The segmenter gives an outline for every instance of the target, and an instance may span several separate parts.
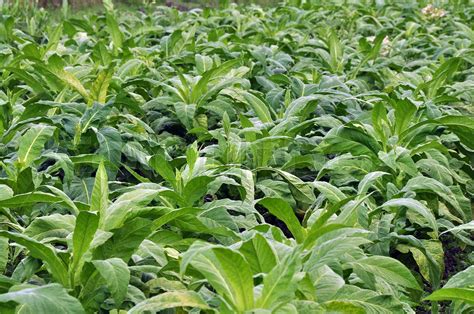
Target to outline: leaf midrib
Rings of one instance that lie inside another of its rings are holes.
[[[43,132],[46,128],[46,126],[42,126],[42,128],[34,138],[31,144],[28,148],[24,158],[24,160],[20,160],[21,163],[25,163],[27,160],[32,148],[39,137]]]

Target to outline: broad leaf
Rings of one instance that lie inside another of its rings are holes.
[[[81,259],[88,249],[93,239],[99,224],[99,218],[96,214],[84,211],[78,214],[73,235],[73,262],[71,267],[73,272],[77,271],[77,268],[80,267]]]
[[[39,157],[43,148],[45,144],[52,136],[56,128],[52,126],[44,125],[33,125],[21,138],[18,150],[18,162],[22,169],[24,169],[32,164],[34,160]]]
[[[92,262],[95,267],[105,281],[106,284],[116,303],[116,306],[120,306],[125,298],[127,291],[128,284],[130,280],[130,272],[126,263],[122,259],[116,258],[112,258],[105,260],[93,260]]]
[[[415,278],[412,274],[403,264],[396,260],[388,257],[380,256],[372,256],[350,263],[351,267],[359,268],[369,273],[371,273],[381,278],[391,284],[397,284],[405,287],[414,289],[421,290],[421,288]]]
[[[139,303],[132,308],[128,313],[133,314],[143,313],[148,311],[153,312],[157,312],[172,308],[180,308],[184,307],[189,308],[198,308],[204,310],[210,309],[209,307],[199,294],[193,291],[171,291],[173,292],[168,292],[158,295]]]
[[[37,241],[28,237],[24,235],[11,232],[4,231],[0,231],[0,236],[8,238],[18,244],[23,246],[29,250],[30,254],[34,257],[41,259],[46,265],[52,274],[56,281],[57,281],[65,286],[68,286],[68,273],[67,268],[63,261],[59,258],[54,249],[50,246]]]
[[[73,314],[86,313],[78,300],[68,294],[68,293],[61,285],[53,283],[44,286],[33,288],[26,288],[10,292],[0,295],[0,302],[4,303],[12,301],[22,305],[19,309],[22,313],[28,314],[45,313],[69,313]]]
[[[284,200],[275,198],[266,198],[258,202],[268,209],[270,213],[285,223],[288,228],[298,242],[300,243],[304,241],[306,234],[304,229],[296,217],[293,210]]]

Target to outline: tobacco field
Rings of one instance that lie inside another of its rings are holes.
[[[11,2],[0,7],[0,313],[260,313],[474,313],[474,5],[469,1],[343,1],[287,1],[271,6],[226,4],[182,10],[150,3],[128,9],[106,0],[100,9],[74,12],[66,5],[53,10]]]

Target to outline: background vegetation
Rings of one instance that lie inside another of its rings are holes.
[[[0,13],[0,313],[214,313],[472,313],[474,309],[473,197],[474,193],[474,7],[463,1],[430,3],[410,1],[341,2],[287,1],[272,7],[226,5],[189,10],[153,4],[119,6],[107,0],[100,9],[78,10],[65,5],[50,11],[18,2],[2,6]]]
[[[200,0],[122,0],[120,1],[116,1],[117,4],[132,6],[147,5],[151,4],[158,5],[164,5],[180,7],[182,9],[197,7],[217,7],[221,4],[227,3],[231,1],[216,0],[206,0],[208,1]],[[76,9],[82,8],[82,9],[86,8],[102,6],[102,0],[25,0],[4,0],[3,2],[10,5],[18,3],[26,5],[32,5],[51,9],[52,8],[59,8],[66,5]],[[246,4],[273,5],[279,2],[276,0],[239,0],[231,2],[239,4]]]

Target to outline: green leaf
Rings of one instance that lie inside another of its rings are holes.
[[[157,185],[151,184],[143,184],[143,186],[137,186],[132,190],[125,193],[115,200],[115,202],[109,206],[105,212],[105,215],[101,216],[100,223],[100,228],[106,231],[121,227],[132,210],[135,210],[140,207],[146,205],[155,199],[162,191],[167,190],[166,188],[162,188]]]
[[[32,193],[18,194],[10,198],[6,199],[0,201],[0,207],[20,207],[33,205],[37,203],[59,203],[63,199],[55,195],[49,193],[39,192],[30,192]]]
[[[346,199],[346,196],[341,190],[334,186],[329,183],[322,181],[317,181],[313,182],[314,187],[320,191],[330,202],[335,203],[341,202],[342,200]]]
[[[465,222],[472,220],[472,214],[471,210],[468,206],[464,206],[460,203],[458,199],[451,189],[446,186],[440,182],[434,179],[422,176],[418,176],[409,180],[405,186],[402,191],[424,192],[438,195],[439,197],[443,199],[455,209],[459,214]]]
[[[103,2],[104,7],[108,13],[109,12],[110,12],[114,10],[114,5],[112,0],[103,0],[102,2]]]
[[[4,273],[4,272],[6,269],[7,264],[9,260],[9,246],[8,239],[3,237],[0,237],[0,273]],[[1,289],[0,291],[1,293]]]
[[[474,149],[474,138],[472,135],[474,131],[474,117],[470,116],[458,115],[451,116],[445,116],[435,120],[435,122],[447,127],[447,128],[458,136],[462,143],[471,149]]]
[[[446,61],[442,64],[439,67],[432,76],[432,79],[426,83],[419,86],[418,89],[423,88],[428,98],[432,99],[437,95],[439,90],[443,85],[448,80],[452,77],[457,70],[460,65],[461,65],[462,59],[458,57],[454,57]]]
[[[388,173],[380,171],[374,171],[365,175],[363,179],[359,182],[358,187],[358,195],[362,195],[366,194],[371,186],[381,177],[385,175],[388,175]]]
[[[173,104],[174,106],[176,115],[180,121],[186,128],[187,130],[191,130],[193,127],[193,122],[196,111],[196,106],[193,104],[187,104],[183,102],[177,102]]]
[[[260,168],[264,170],[268,170],[276,172],[285,179],[289,185],[291,192],[294,196],[296,200],[306,204],[311,204],[315,201],[315,197],[310,183],[306,183],[296,176],[288,172],[279,169],[273,168]]]
[[[106,101],[107,93],[114,71],[114,67],[110,65],[107,69],[100,71],[96,79],[92,85],[91,90],[91,102],[96,101],[99,103],[104,104]]]
[[[447,282],[442,289],[437,290],[427,297],[425,300],[436,301],[450,300],[455,301],[461,301],[469,303],[474,303],[474,284],[473,286],[474,278],[474,266],[471,266],[466,269],[458,273],[451,278]]]
[[[304,229],[299,222],[295,215],[293,210],[288,203],[281,199],[277,198],[266,198],[259,201],[258,203],[262,205],[269,210],[269,212],[280,220],[284,222],[288,228],[295,238],[298,243],[302,243],[304,241],[306,234]]]
[[[316,294],[318,302],[323,302],[331,300],[336,294],[339,289],[343,287],[345,283],[343,278],[332,270],[328,265],[324,265],[316,269],[311,272],[311,278],[313,278],[314,285],[316,289]]]
[[[373,42],[373,44],[372,48],[368,54],[367,57],[368,60],[375,59],[377,58],[382,47],[384,39],[386,36],[386,31],[383,31],[379,32]]]
[[[414,199],[406,198],[399,198],[397,199],[393,199],[386,202],[380,206],[381,208],[390,207],[405,207],[412,210],[426,219],[426,220],[437,236],[438,232],[438,227],[436,219],[429,209],[424,205],[420,202]]]
[[[353,267],[359,268],[369,273],[371,273],[383,279],[387,282],[391,284],[397,284],[405,287],[414,289],[421,290],[421,288],[415,278],[409,270],[400,262],[394,259],[388,257],[380,256],[373,256],[358,260],[349,264]]]
[[[108,186],[108,179],[106,170],[103,162],[100,162],[96,173],[95,180],[92,192],[91,198],[90,211],[97,211],[102,219],[105,219],[105,213],[108,206],[108,193],[109,195]]]
[[[254,304],[253,293],[253,280],[250,267],[241,254],[230,249],[218,247],[213,247],[208,244],[200,244],[192,249],[186,258],[187,261],[191,260],[191,265],[205,276],[212,287],[237,311],[241,312],[252,309]],[[185,256],[183,256],[182,273],[188,262],[185,262]],[[239,271],[234,271],[239,268]]]
[[[193,291],[173,291],[169,292],[166,292],[148,299],[139,303],[127,312],[131,314],[136,314],[148,312],[159,312],[167,309],[174,308],[188,307],[189,308],[198,308],[204,310],[208,310],[210,308],[200,295]]]
[[[99,224],[99,218],[96,214],[88,212],[83,211],[77,216],[76,223],[73,235],[73,262],[71,268],[73,272],[77,271],[78,267],[80,267],[82,257],[88,249],[93,239]]]
[[[439,234],[441,235],[448,232],[454,232],[464,230],[474,230],[474,221],[471,221],[471,222],[454,227],[444,231],[441,233]]]
[[[21,305],[20,312],[27,314],[50,313],[65,313],[76,314],[85,313],[85,312],[80,302],[76,299],[68,294],[66,290],[59,284],[54,283],[35,288],[28,288],[10,292],[0,295],[0,302],[4,303],[11,301],[15,302]]]
[[[395,129],[396,134],[399,136],[408,128],[417,110],[417,108],[410,100],[406,99],[397,99],[392,101],[392,105],[395,110],[395,119],[394,123]]]
[[[423,173],[444,184],[448,186],[453,185],[453,179],[450,170],[435,159],[422,159],[416,162],[417,168]]]
[[[342,69],[342,60],[343,48],[341,43],[335,31],[334,30],[330,30],[327,42],[328,47],[331,59],[330,58],[331,71],[334,73],[339,73]]]
[[[176,187],[176,179],[175,174],[173,169],[169,163],[165,158],[163,153],[158,153],[151,157],[149,161],[149,165],[165,180],[170,183],[173,187]]]
[[[47,188],[57,196],[61,199],[62,203],[71,209],[72,209],[72,214],[73,212],[76,216],[79,212],[79,210],[76,205],[68,196],[68,195],[61,190],[53,186],[46,185],[45,188]]]
[[[474,289],[466,288],[443,288],[436,291],[423,300],[438,301],[449,300],[458,301],[462,301],[474,304]]]
[[[29,250],[30,254],[34,257],[42,260],[50,271],[54,279],[63,285],[67,287],[69,285],[68,280],[68,273],[66,265],[63,262],[57,255],[54,249],[50,246],[44,244],[28,237],[22,234],[15,233],[6,231],[0,231],[0,236],[8,238],[18,244],[23,246]]]
[[[181,277],[185,274],[188,267],[194,259],[196,257],[197,257],[204,252],[208,251],[213,246],[210,244],[202,241],[196,240],[198,241],[193,242],[186,252],[183,253],[180,265],[180,275]]]
[[[8,186],[4,184],[0,184],[0,200],[4,200],[13,197],[13,190]]]
[[[207,176],[199,176],[191,179],[185,186],[182,193],[182,196],[186,203],[184,204],[187,206],[193,206],[193,204],[204,196],[208,190],[208,184],[212,182],[214,178]]]
[[[219,268],[224,276],[234,304],[237,310],[242,311],[252,309],[254,304],[253,287],[253,279],[249,264],[244,259],[241,254],[226,248],[213,248],[212,250],[217,260]],[[237,272],[234,270],[236,269],[240,270]]]
[[[350,152],[353,156],[368,155],[374,158],[381,149],[380,145],[377,141],[365,128],[365,126],[357,122],[353,122],[340,127],[334,128],[329,131],[325,137],[320,149],[326,153],[346,153]]]
[[[296,116],[300,116],[303,112],[304,114],[309,106],[312,110],[316,105],[316,101],[321,99],[325,96],[323,95],[309,95],[311,96],[306,96],[300,97],[290,103],[286,109],[284,115],[285,118],[290,118]]]
[[[354,226],[358,225],[360,220],[364,220],[365,214],[362,212],[366,210],[363,204],[365,200],[369,198],[371,194],[359,198],[353,201],[350,201],[345,205],[341,208],[339,215],[335,218],[333,222],[337,224],[342,224],[348,226]]]
[[[268,123],[273,121],[269,110],[266,104],[261,100],[257,97],[252,94],[247,92],[243,92],[242,94],[244,98],[247,103],[253,110],[258,118],[264,123]]]
[[[192,103],[196,103],[198,105],[207,98],[206,93],[208,86],[211,81],[215,81],[216,79],[225,75],[234,67],[240,63],[241,63],[241,59],[231,59],[220,64],[219,66],[215,67],[204,73],[197,83],[192,89],[191,95],[191,99]]]
[[[474,282],[474,265],[473,265],[471,266],[470,266],[466,269],[458,273],[451,277],[445,285],[444,288],[468,287],[472,287]]]
[[[114,47],[115,52],[117,53],[119,48],[120,49],[121,49],[123,44],[123,35],[119,28],[119,24],[118,24],[112,11],[108,11],[106,14],[106,21],[108,32],[110,33]]]
[[[162,227],[164,225],[184,215],[192,214],[196,215],[202,211],[202,209],[201,208],[189,207],[184,207],[186,208],[182,208],[170,211],[154,221],[153,225],[154,229],[158,229]]]
[[[304,243],[304,247],[306,248],[310,248],[317,239],[327,233],[338,229],[347,228],[347,226],[342,224],[330,223],[327,224],[323,226],[318,226],[320,225],[315,223],[311,228],[307,233],[306,239],[305,239]]]
[[[367,312],[363,306],[363,305],[357,302],[349,300],[332,300],[323,304],[325,311],[325,313],[341,313],[362,314],[366,314]]]
[[[382,143],[386,143],[388,135],[389,134],[387,134],[390,129],[389,121],[387,115],[387,110],[384,103],[378,102],[374,104],[374,107],[372,111],[372,123],[374,130],[378,136]]]
[[[351,200],[355,199],[355,195],[344,199],[336,203],[329,206],[316,220],[311,227],[309,234],[318,233],[319,233],[318,229],[324,225],[331,217],[334,214],[340,210],[344,205],[348,204]]]
[[[34,125],[23,135],[19,141],[18,156],[18,162],[22,169],[24,169],[31,165],[40,155],[44,145],[52,136],[56,128],[51,126],[41,124],[39,125]]]
[[[56,238],[60,239],[67,238],[74,230],[76,219],[76,217],[72,215],[52,214],[47,216],[37,217],[34,219],[24,231],[23,234],[32,238],[39,241],[50,238]]]
[[[349,295],[338,300],[333,300],[323,303],[326,313],[344,313],[385,314],[400,313],[404,312],[401,306],[390,308],[391,303],[389,298],[375,297],[370,298],[366,297],[367,298],[353,299],[353,295]],[[364,290],[366,294],[372,292],[369,290]]]
[[[36,78],[31,75],[26,71],[20,68],[14,67],[5,67],[4,69],[10,72],[11,72],[23,81],[30,87],[32,88],[35,93],[40,94],[45,92],[46,91],[44,86]]]
[[[95,249],[93,253],[93,259],[98,260],[103,260],[115,257],[123,259],[124,261],[128,261],[132,255],[143,241],[151,232],[151,227],[152,223],[148,220],[143,218],[138,217],[131,220],[128,220],[124,226],[114,230],[113,236]]]
[[[438,269],[444,269],[444,253],[443,248],[441,242],[434,240],[421,240],[425,249],[425,252],[415,247],[410,247],[409,249],[413,256],[423,277],[428,281],[429,281],[433,284],[439,282],[440,279],[439,272],[435,271]],[[436,269],[433,268],[432,261],[430,261],[428,255],[434,260],[437,265]],[[432,277],[436,276],[436,278]]]
[[[273,249],[266,239],[258,232],[253,238],[243,243],[239,249],[240,252],[244,257],[249,264],[251,268],[254,273],[267,273],[271,271],[277,262],[277,258],[275,253]]]
[[[367,239],[359,236],[345,236],[344,233],[363,232],[363,230],[350,228],[344,229],[337,229],[327,233],[318,239],[311,249],[311,255],[304,265],[304,271],[311,271],[323,265],[337,261],[342,258],[347,254],[356,254],[356,252],[360,251],[359,246],[372,242]],[[339,235],[336,237],[333,235]]]
[[[90,128],[99,126],[104,120],[106,120],[111,111],[112,106],[108,105],[102,105],[98,103],[94,103],[91,107],[87,108],[80,120],[80,133],[82,134],[89,130]]]
[[[213,65],[213,61],[211,57],[199,54],[196,54],[195,57],[195,62],[196,68],[200,74],[201,74],[211,69]]]
[[[120,132],[116,129],[111,127],[106,127],[101,129],[96,132],[97,139],[99,142],[99,148],[97,151],[97,153],[103,156],[113,165],[119,165],[121,160],[121,156],[123,143]]]
[[[255,189],[254,185],[255,185],[254,181],[253,174],[250,170],[242,169],[240,171],[240,176],[241,184],[245,191],[245,202],[246,202],[250,203],[254,201],[255,197]]]
[[[284,146],[292,140],[292,138],[287,136],[268,136],[263,138],[255,140],[249,144],[251,148],[254,161],[254,165],[258,167],[262,167],[267,166],[269,162],[273,156],[273,153],[276,148]]]
[[[90,97],[89,94],[76,76],[65,69],[66,65],[65,61],[57,54],[52,54],[48,59],[48,63],[46,64],[38,59],[35,64],[37,70],[41,72],[47,79],[49,83],[52,83],[52,87],[56,89],[62,89],[65,85],[75,90],[83,97],[86,102],[88,102]]]
[[[299,270],[301,266],[300,263],[299,250],[292,251],[283,259],[264,277],[262,293],[260,297],[256,302],[256,305],[261,308],[273,309],[294,299],[294,295],[296,288],[296,284],[295,275]]]
[[[118,307],[120,306],[125,298],[127,291],[128,284],[130,280],[130,272],[126,263],[122,259],[118,258],[111,258],[106,260],[93,260],[92,262],[95,267],[103,278]]]

